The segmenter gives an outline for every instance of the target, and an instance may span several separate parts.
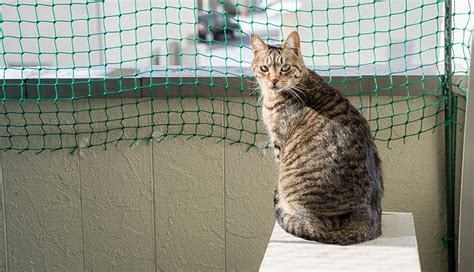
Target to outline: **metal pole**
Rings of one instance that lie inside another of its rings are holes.
[[[452,272],[456,272],[455,241],[455,220],[454,216],[455,202],[455,167],[456,163],[455,159],[456,145],[456,97],[452,90],[452,11],[452,0],[445,0],[445,71],[444,90],[445,104],[445,157],[446,179],[446,197],[447,219],[447,233],[443,239],[444,244],[448,251],[448,271]]]
[[[471,60],[469,74],[469,84],[467,96],[466,113],[466,117],[464,131],[464,145],[461,190],[461,197],[460,212],[458,253],[459,263],[459,271],[474,271],[474,261],[471,254],[474,252],[474,234],[472,230],[474,229],[474,213],[472,212],[474,209],[474,95],[474,39],[472,39],[471,46]],[[470,36],[474,35],[472,32]]]

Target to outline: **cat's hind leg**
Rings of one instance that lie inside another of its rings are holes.
[[[368,207],[362,207],[355,211],[337,215],[329,215],[325,216],[320,214],[317,215],[305,213],[304,211],[290,205],[285,205],[284,200],[280,198],[277,190],[275,190],[274,205],[275,203],[275,215],[278,223],[285,231],[293,235],[307,240],[311,240],[323,243],[343,245],[348,245],[361,243],[378,237],[381,233],[381,227],[379,214],[375,211],[371,211]]]
[[[339,219],[333,218],[333,220],[340,220],[341,224],[338,226],[331,228],[324,228],[320,236],[320,242],[343,245],[348,245],[361,243],[370,240],[374,239],[381,235],[381,218],[380,214],[369,206],[366,206],[352,212],[348,215],[339,216]]]

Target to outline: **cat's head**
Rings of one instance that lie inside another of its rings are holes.
[[[253,71],[259,82],[262,88],[277,92],[292,88],[296,86],[300,82],[302,74],[305,69],[305,67],[300,49],[300,39],[297,32],[291,32],[282,45],[277,47],[266,44],[260,37],[254,34],[251,35],[251,46],[253,51],[254,57],[252,61],[252,65]]]

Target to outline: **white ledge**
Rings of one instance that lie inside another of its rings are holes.
[[[260,268],[261,272],[269,271],[273,272],[282,271],[364,271],[393,271],[416,272],[421,271],[412,213],[384,213],[382,217],[382,236],[377,239],[356,245],[348,246],[329,245],[305,240],[293,236],[287,233],[276,224]]]

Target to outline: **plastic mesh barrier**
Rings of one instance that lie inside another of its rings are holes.
[[[0,150],[37,151],[85,148],[91,146],[105,146],[126,140],[133,144],[143,140],[161,140],[170,136],[214,138],[255,147],[266,147],[265,131],[259,120],[258,90],[250,68],[251,53],[248,36],[253,32],[271,43],[280,43],[289,32],[297,30],[302,38],[302,50],[306,65],[326,78],[328,82],[344,92],[369,120],[375,139],[389,142],[429,132],[457,119],[444,120],[444,103],[454,94],[458,99],[458,111],[464,111],[472,22],[470,0],[454,1],[451,14],[446,14],[445,1],[431,0],[369,1],[340,0],[336,1],[288,0],[158,0],[91,1],[81,0],[29,0],[11,1],[0,1]],[[447,17],[452,21],[452,28],[446,26]],[[451,41],[444,41],[448,32]]]

